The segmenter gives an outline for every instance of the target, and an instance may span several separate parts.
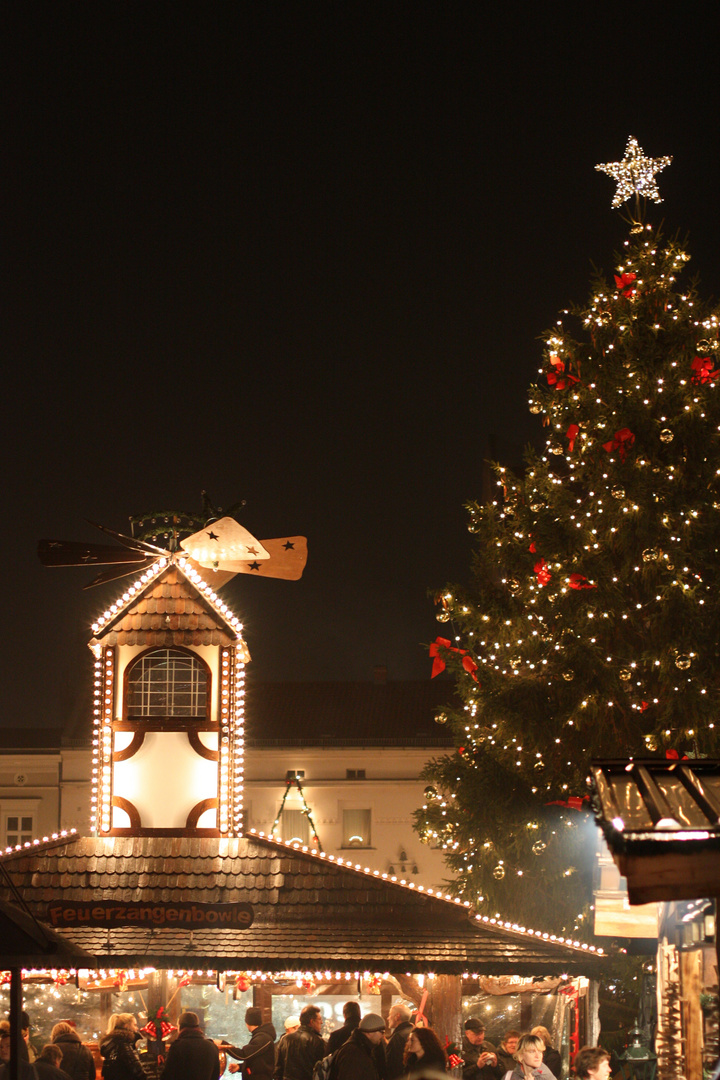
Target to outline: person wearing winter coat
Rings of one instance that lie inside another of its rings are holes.
[[[403,1058],[406,1042],[413,1029],[413,1025],[410,1020],[410,1010],[404,1005],[399,1002],[391,1006],[388,1016],[388,1026],[390,1030],[390,1035],[385,1048],[385,1080],[398,1080],[403,1075],[404,1069]]]
[[[470,1017],[465,1021],[462,1045],[462,1053],[463,1065],[462,1072],[463,1080],[497,1080],[497,1051],[493,1045],[485,1041],[485,1027],[477,1017]]]
[[[246,1010],[245,1022],[251,1037],[248,1043],[240,1048],[224,1042],[220,1045],[228,1056],[240,1061],[244,1080],[272,1080],[275,1066],[275,1049],[276,1031],[272,1023],[262,1023],[262,1013],[259,1007],[250,1007]]]
[[[330,1033],[327,1042],[327,1053],[332,1054],[342,1046],[357,1028],[360,1022],[361,1016],[361,1011],[360,1006],[357,1001],[351,1001],[344,1003],[343,1010],[344,1024],[339,1028]]]
[[[96,1073],[94,1060],[91,1052],[82,1042],[77,1032],[71,1024],[65,1021],[60,1021],[54,1025],[51,1031],[51,1043],[59,1047],[62,1053],[62,1070],[70,1075],[73,1080],[95,1080]]]
[[[219,1052],[215,1043],[203,1034],[197,1014],[191,1011],[185,1011],[180,1016],[178,1022],[179,1034],[168,1050],[162,1075],[164,1080],[219,1080],[220,1073]]]
[[[358,1026],[334,1054],[330,1069],[329,1080],[379,1080],[379,1074],[375,1061],[375,1052],[382,1042],[385,1030],[385,1021],[379,1014],[369,1013],[361,1019]]]
[[[135,1046],[138,1033],[136,1017],[130,1013],[118,1013],[111,1016],[111,1024],[100,1045],[100,1053],[103,1059],[102,1072],[103,1080],[146,1080],[146,1074]]]
[[[300,1013],[300,1025],[297,1031],[282,1038],[278,1047],[274,1073],[275,1080],[312,1080],[314,1065],[326,1055],[325,1043],[320,1034],[323,1022],[320,1008],[313,1005],[306,1005]]]

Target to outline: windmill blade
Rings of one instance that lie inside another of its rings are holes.
[[[191,536],[180,541],[181,548],[203,567],[212,569],[221,567],[226,563],[263,561],[269,559],[270,555],[261,542],[233,518],[225,516],[213,522]]]
[[[120,563],[138,565],[145,562],[147,555],[137,550],[133,551],[104,544],[90,544],[68,541],[42,539],[38,545],[38,555],[44,566],[77,566],[97,564],[115,564]]]
[[[132,576],[142,572],[142,571],[156,562],[156,558],[150,557],[144,557],[140,563],[133,564],[131,568],[123,567],[122,569],[115,567],[102,571],[91,581],[83,586],[83,590],[127,576]]]
[[[104,533],[114,538],[126,547],[133,550],[145,552],[156,555],[168,555],[167,550],[160,547],[139,539],[133,538],[104,526],[89,519],[85,519],[90,524]]]
[[[218,571],[231,571],[235,573],[254,574],[255,576],[279,578],[287,580],[297,580],[301,577],[307,561],[307,539],[301,535],[261,541],[269,554],[268,560],[264,561],[255,560],[251,562],[244,561],[224,561],[219,564]]]

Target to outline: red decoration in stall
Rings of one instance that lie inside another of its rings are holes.
[[[238,990],[245,992],[249,989],[251,984],[251,980],[245,975],[239,975],[236,980],[236,985]]]
[[[627,451],[633,444],[635,440],[635,434],[628,428],[621,428],[615,434],[612,440],[604,444],[603,447],[607,452],[619,451],[620,459],[624,461]]]
[[[144,1027],[139,1032],[152,1040],[161,1041],[167,1038],[177,1028],[166,1020],[165,1015],[165,1006],[160,1006],[152,1017],[148,1017],[148,1021]]]

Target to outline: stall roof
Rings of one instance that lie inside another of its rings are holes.
[[[598,760],[592,764],[593,799],[596,816],[620,871],[626,877],[630,904],[720,895],[720,762],[711,759]]]
[[[57,930],[65,939],[93,953],[101,967],[147,966],[223,970],[376,970],[397,973],[572,974],[599,975],[604,958],[593,949],[475,914],[462,904],[390,880],[365,868],[262,836],[222,838],[149,837],[68,837],[2,855],[4,868],[34,914],[47,919],[53,902],[79,902],[91,909],[104,901],[163,905],[180,903],[251,904],[255,918],[250,928],[206,928],[79,925]]]
[[[15,905],[0,901],[0,963],[4,969],[41,967],[49,964],[55,967],[70,967],[93,968],[97,965],[95,957],[77,945],[68,941],[45,924]]]

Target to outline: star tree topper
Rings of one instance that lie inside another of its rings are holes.
[[[671,155],[655,159],[647,158],[635,138],[629,136],[624,159],[618,162],[595,165],[596,170],[605,172],[615,179],[618,185],[612,204],[613,207],[618,207],[634,194],[641,195],[658,203],[662,202],[654,175],[672,163]]]

